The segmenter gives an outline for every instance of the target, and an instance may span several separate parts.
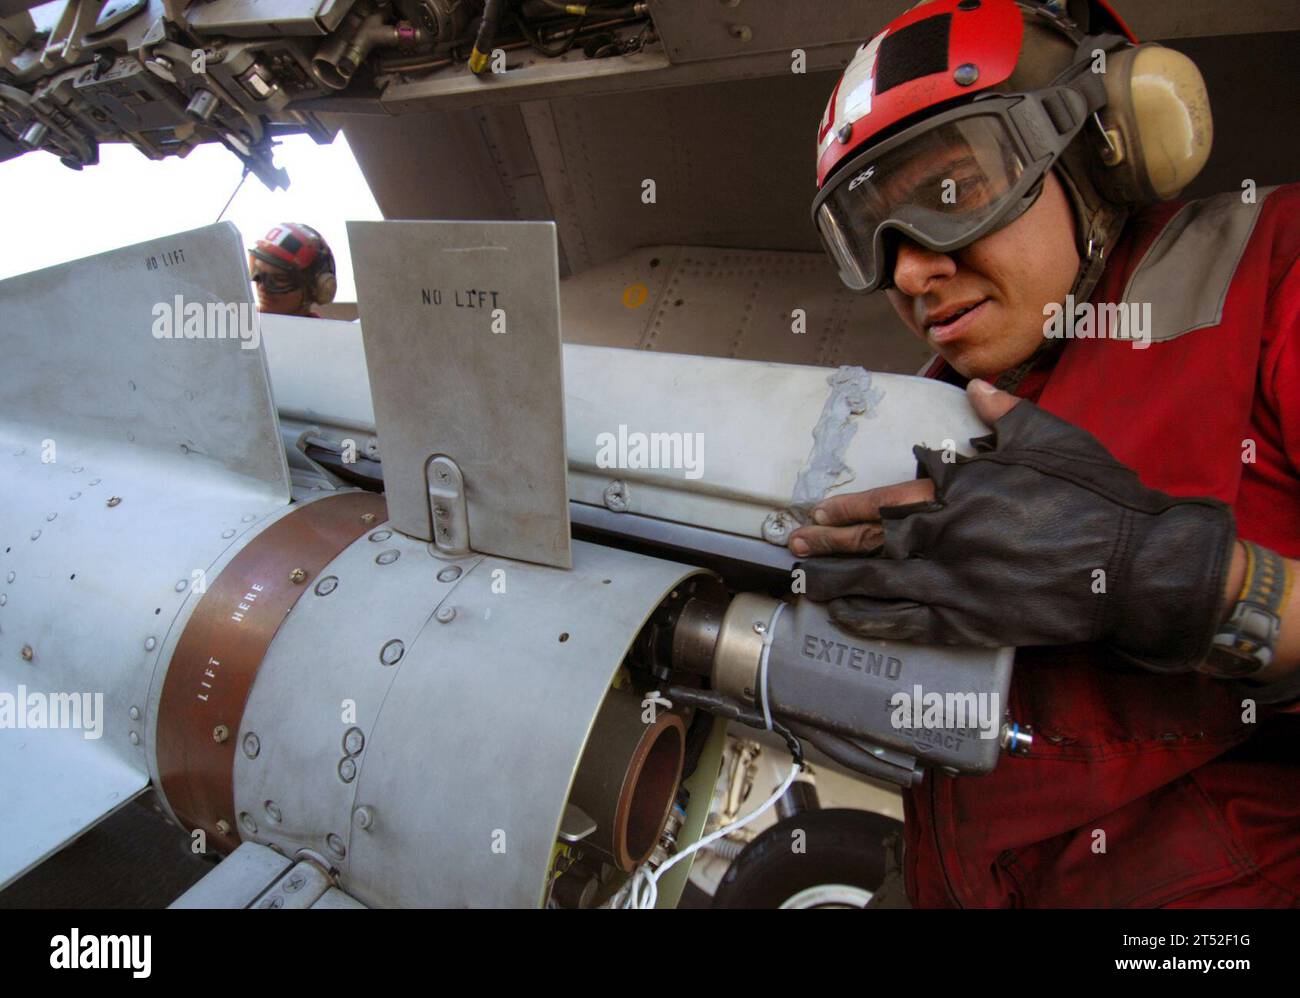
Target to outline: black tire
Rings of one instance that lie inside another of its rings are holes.
[[[724,876],[713,898],[714,908],[777,908],[801,892],[820,885],[844,885],[874,892],[880,887],[886,872],[885,838],[902,831],[902,824],[893,819],[866,811],[851,809],[827,809],[801,812],[766,829],[742,851]],[[804,852],[796,852],[792,846],[801,829]]]

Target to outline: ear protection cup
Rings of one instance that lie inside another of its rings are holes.
[[[321,249],[320,256],[314,267],[315,272],[310,281],[309,292],[314,302],[318,304],[327,304],[332,302],[337,291],[336,267],[332,251],[315,230],[310,230],[316,235]]]
[[[337,288],[337,280],[335,274],[331,272],[322,272],[317,275],[312,284],[312,299],[319,304],[327,304],[333,301]]]
[[[1103,133],[1096,136],[1097,187],[1111,201],[1138,206],[1175,197],[1195,178],[1208,160],[1213,132],[1209,101],[1203,78],[1193,62],[1183,54],[1155,44],[1144,44],[1109,52],[1103,78],[1108,105],[1099,112]]]

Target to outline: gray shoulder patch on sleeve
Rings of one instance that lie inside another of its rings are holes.
[[[1275,187],[1259,189],[1254,203],[1243,203],[1240,192],[1228,192],[1185,205],[1171,220],[1149,248],[1127,282],[1122,300],[1133,305],[1151,303],[1151,341],[1168,341],[1191,331],[1219,324],[1231,282],[1258,219],[1263,200]]]

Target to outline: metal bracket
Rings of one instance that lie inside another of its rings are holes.
[[[435,455],[426,462],[425,470],[431,522],[433,526],[433,543],[441,554],[458,557],[470,554],[468,517],[463,476],[457,463],[445,455]]]
[[[571,803],[566,803],[562,817],[558,836],[561,841],[568,843],[576,843],[593,834],[597,828],[597,823],[582,809]]]

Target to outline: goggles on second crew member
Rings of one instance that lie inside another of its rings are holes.
[[[815,198],[812,213],[824,245],[839,268],[841,278],[851,290],[867,292],[891,286],[898,238],[902,235],[935,252],[951,253],[1014,221],[1037,200],[1045,174],[1089,118],[1086,97],[1068,86],[1038,92],[1010,95],[990,95],[925,120],[869,148],[845,164]]]
[[[279,266],[271,265],[252,275],[252,282],[261,285],[269,294],[286,294],[304,287],[305,283],[299,275]]]

